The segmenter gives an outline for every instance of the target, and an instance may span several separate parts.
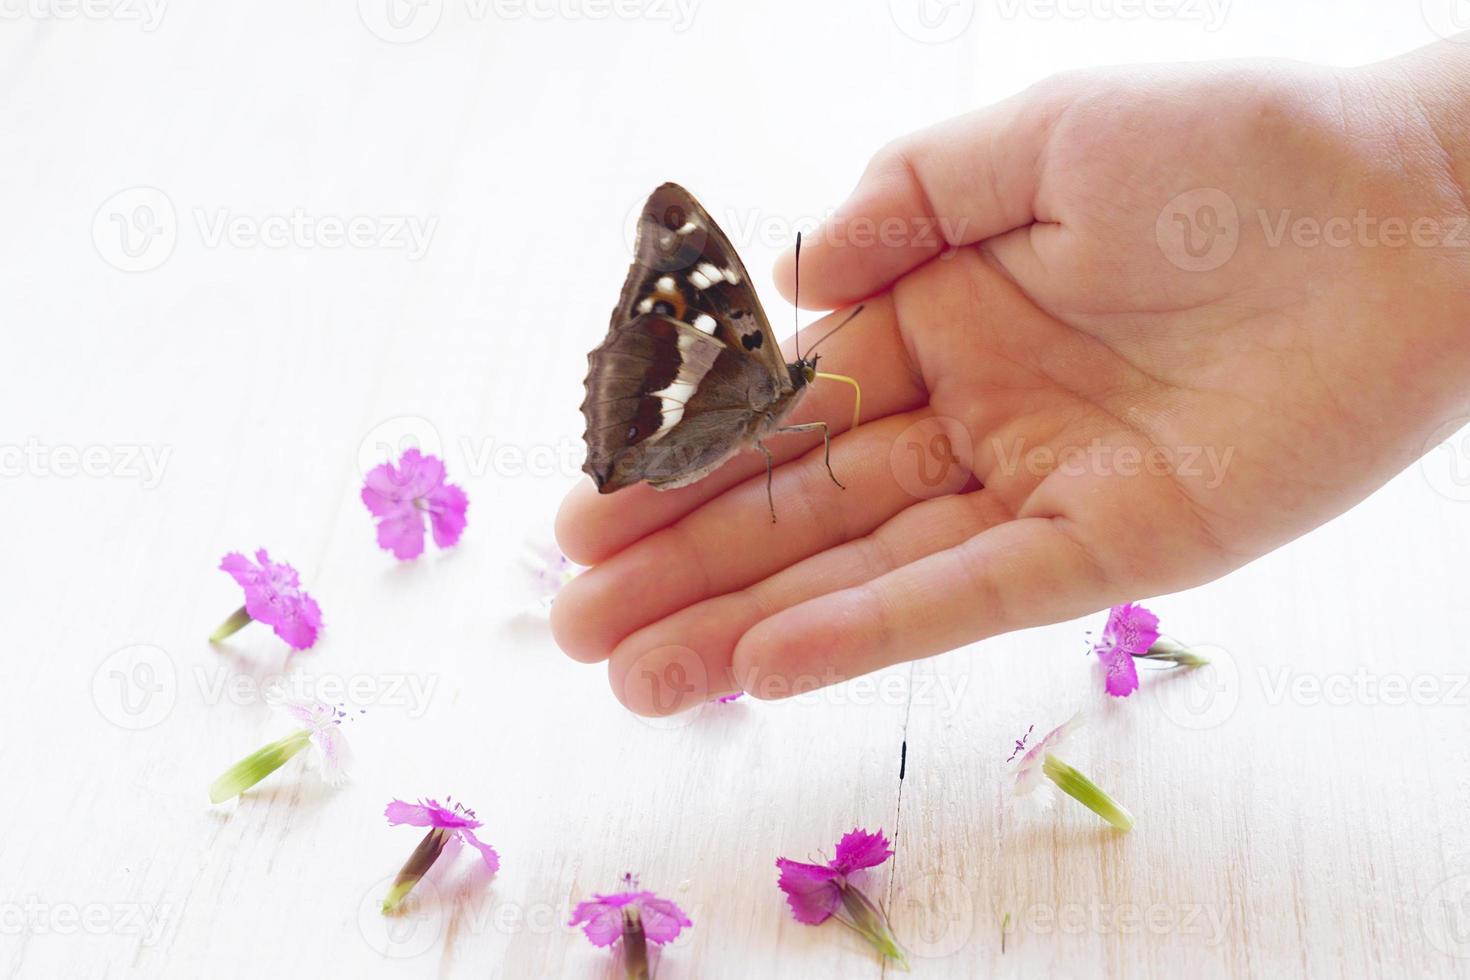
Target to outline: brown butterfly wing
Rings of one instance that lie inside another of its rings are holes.
[[[671,485],[683,476],[708,464],[710,452],[722,459],[737,448],[745,426],[731,412],[753,419],[748,396],[739,393],[770,387],[769,379],[750,361],[711,336],[677,320],[657,314],[643,314],[611,330],[602,344],[591,352],[582,410],[587,422],[584,438],[588,452],[583,468],[593,478],[600,492],[608,493],[640,481]],[[711,429],[714,413],[720,413],[720,425]]]
[[[759,416],[771,405],[794,392],[791,377],[745,269],[731,243],[702,206],[680,185],[667,183],[655,190],[640,211],[634,258],[603,344],[590,353],[584,405],[588,454],[584,467],[604,494],[643,480],[660,487],[680,486],[699,478],[741,447]]]
[[[653,192],[643,206],[638,220],[635,254],[610,324],[611,330],[641,314],[660,313],[710,333],[710,317],[715,337],[736,351],[752,357],[775,378],[786,379],[787,372],[783,356],[744,265],[724,232],[691,194],[677,183],[664,183]]]

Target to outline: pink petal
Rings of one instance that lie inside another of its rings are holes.
[[[385,809],[384,814],[390,825],[405,825],[423,827],[431,826],[433,822],[432,813],[427,806],[420,804],[412,804],[396,799],[389,803]]]
[[[462,840],[478,849],[489,873],[493,874],[498,871],[500,864],[498,855],[492,846],[479,840],[469,827],[459,829],[458,834]]]
[[[1103,662],[1106,673],[1105,687],[1108,694],[1117,697],[1127,697],[1140,686],[1136,667],[1132,656],[1118,649],[1109,656],[1099,655]]]
[[[443,462],[437,457],[432,455],[424,455],[416,448],[411,448],[404,452],[399,464],[400,478],[405,489],[411,498],[423,498],[444,483],[445,469]]]
[[[421,555],[424,549],[424,527],[422,518],[419,512],[410,506],[382,520],[378,525],[377,540],[381,547],[392,552],[399,560],[408,560],[416,558]]]
[[[363,502],[374,516],[385,516],[402,508],[403,501],[392,465],[384,462],[368,472],[360,495]]]
[[[274,626],[274,632],[296,650],[309,649],[316,642],[321,624],[321,614],[319,606],[313,598],[303,593],[298,600],[281,613],[280,620]]]
[[[239,585],[246,587],[253,585],[258,577],[258,571],[245,556],[237,552],[232,552],[223,557],[219,568],[232,576]]]
[[[871,834],[864,830],[854,829],[843,837],[837,846],[836,853],[832,866],[838,872],[845,875],[857,870],[872,867],[882,863],[892,856],[893,852],[888,841],[881,831]]]
[[[674,902],[656,896],[651,893],[643,893],[643,897],[637,902],[646,939],[661,944],[673,941],[679,934],[683,928],[692,926],[692,922]]]
[[[483,825],[474,816],[473,811],[459,804],[446,806],[432,799],[420,800],[418,804],[411,804],[398,800],[392,801],[385,810],[385,815],[391,824],[404,824],[412,826],[429,826],[448,829],[477,828]]]
[[[611,945],[622,937],[622,918],[621,905],[626,902],[611,903],[602,896],[594,896],[594,900],[580,903],[576,906],[569,924],[575,926],[582,925],[587,938],[596,946],[602,947]]]
[[[841,902],[841,895],[835,880],[840,873],[832,868],[778,858],[776,864],[781,873],[777,886],[786,894],[788,903],[797,921],[811,925],[820,924],[830,917]]]
[[[465,515],[468,503],[467,496],[460,487],[450,484],[446,484],[431,493],[428,497],[429,510],[435,544],[440,548],[450,547],[457,543],[467,523]]]
[[[1101,646],[1109,646],[1123,651],[1130,655],[1143,654],[1159,637],[1157,615],[1141,605],[1129,603],[1111,608],[1107,623],[1104,628]]]

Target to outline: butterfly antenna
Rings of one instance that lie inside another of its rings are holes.
[[[865,307],[860,305],[849,314],[838,326],[834,328],[825,335],[814,345],[809,349],[809,353],[813,353],[819,346],[841,329],[847,325],[862,312]]]
[[[800,257],[802,237],[799,230],[796,235],[795,250],[795,278],[793,302],[793,314],[795,330],[794,337],[795,341],[797,361],[801,361],[800,347],[799,304]]]

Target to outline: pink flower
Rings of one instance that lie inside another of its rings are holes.
[[[384,914],[393,911],[434,864],[451,841],[472,846],[478,851],[488,872],[493,875],[499,869],[499,857],[493,847],[479,840],[474,831],[482,826],[474,811],[446,797],[447,807],[432,799],[413,804],[395,799],[385,807],[385,815],[390,825],[405,825],[430,828],[429,832],[400,871],[382,906]]]
[[[612,894],[594,894],[593,900],[580,902],[574,909],[569,925],[582,927],[589,941],[600,947],[610,946],[624,936],[624,925],[628,907],[636,908],[644,937],[659,945],[674,941],[684,928],[692,926],[692,922],[673,901],[661,898],[646,890],[626,890]],[[636,888],[636,881],[630,874],[624,880],[629,889]]]
[[[834,917],[857,932],[884,956],[905,964],[905,955],[895,938],[884,914],[857,886],[857,873],[883,863],[895,853],[881,830],[875,833],[855,829],[843,836],[837,845],[834,860],[825,864],[810,864],[778,858],[776,864],[781,873],[778,882],[797,921],[810,925],[818,925]]]
[[[624,890],[611,895],[594,894],[592,901],[579,902],[568,925],[582,927],[587,937],[595,946],[604,948],[622,940],[623,975],[630,980],[645,980],[650,976],[647,940],[660,945],[674,941],[684,928],[692,926],[692,922],[674,902],[659,897],[649,891],[638,891],[635,875],[624,875]]]
[[[256,565],[240,553],[230,553],[224,557],[219,567],[231,575],[244,590],[245,605],[228,619],[210,638],[212,643],[234,633],[253,620],[272,626],[276,634],[296,650],[309,649],[316,641],[322,623],[320,609],[316,601],[301,588],[297,571],[287,563],[275,563],[270,560],[266,549],[262,548],[256,552]]]
[[[1133,657],[1144,655],[1159,638],[1158,619],[1152,612],[1140,605],[1130,603],[1112,608],[1101,638],[1093,647],[1106,672],[1106,689],[1108,694],[1117,697],[1126,697],[1139,687],[1139,681]]]
[[[436,546],[442,549],[456,544],[466,525],[467,496],[459,486],[446,483],[444,465],[436,456],[423,456],[418,449],[412,448],[403,453],[397,468],[390,461],[373,468],[366,477],[360,497],[371,513],[379,519],[377,543],[403,561],[420,556],[424,549],[424,512],[428,513]]]

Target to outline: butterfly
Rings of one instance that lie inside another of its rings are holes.
[[[742,449],[754,447],[765,454],[768,504],[775,522],[771,482],[772,456],[764,441],[770,434],[822,431],[829,477],[842,488],[830,466],[830,432],[827,423],[783,424],[811,384],[819,377],[840,380],[858,389],[855,426],[861,394],[855,379],[816,371],[817,353],[787,363],[741,260],[723,231],[688,191],[672,182],[653,191],[639,212],[634,257],[603,343],[589,353],[583,405],[587,454],[583,468],[605,494],[642,481],[663,490],[689,485],[705,477]]]

